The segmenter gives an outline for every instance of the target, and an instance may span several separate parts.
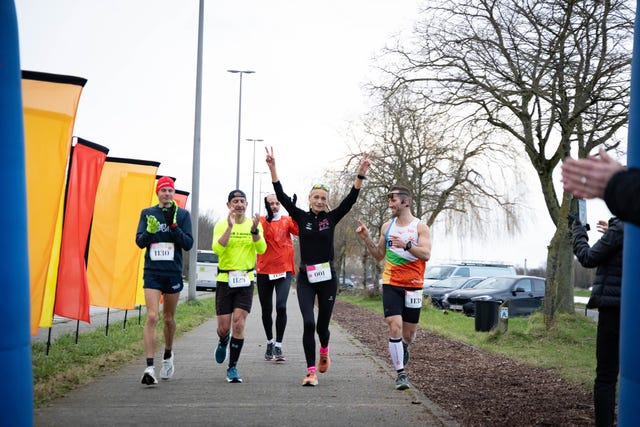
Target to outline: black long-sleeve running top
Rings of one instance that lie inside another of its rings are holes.
[[[334,258],[334,231],[337,224],[350,210],[357,200],[359,189],[352,187],[349,193],[336,208],[328,212],[323,211],[316,214],[311,211],[305,211],[295,206],[289,197],[283,190],[281,183],[280,181],[272,183],[278,200],[298,225],[299,229],[299,238],[301,258],[301,263],[305,265],[311,265],[326,262],[332,262]]]

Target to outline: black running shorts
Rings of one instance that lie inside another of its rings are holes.
[[[254,288],[254,283],[252,282],[250,286],[230,288],[227,282],[220,282],[218,281],[216,285],[216,314],[219,315],[231,314],[235,308],[240,308],[250,313],[252,307]]]

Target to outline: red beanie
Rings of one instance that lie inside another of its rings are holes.
[[[167,176],[163,176],[157,181],[156,190],[156,195],[162,188],[166,187],[170,187],[174,189],[175,190],[174,180]]]

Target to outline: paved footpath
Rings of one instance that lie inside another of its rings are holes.
[[[244,383],[231,385],[225,381],[227,363],[219,364],[214,361],[214,351],[217,340],[215,318],[177,339],[174,345],[176,373],[172,379],[149,388],[139,383],[144,366],[143,358],[77,390],[68,395],[34,411],[35,426],[100,426],[104,425],[205,426],[423,426],[454,426],[458,424],[446,413],[414,388],[398,392],[394,387],[395,375],[388,363],[373,356],[358,342],[335,323],[331,327],[331,366],[327,373],[319,374],[319,386],[302,388],[301,383],[306,371],[302,346],[302,323],[294,290],[288,301],[288,323],[283,346],[288,360],[282,363],[264,362],[265,338],[260,317],[261,311],[257,296],[247,322],[244,345],[238,367]],[[161,358],[161,350],[156,355],[157,366]]]

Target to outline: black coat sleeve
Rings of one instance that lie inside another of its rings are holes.
[[[618,226],[610,226],[596,243],[590,248],[586,228],[577,221],[573,226],[573,251],[576,257],[582,266],[586,268],[595,268],[602,264],[616,252],[620,250],[623,238],[622,229]]]
[[[634,168],[616,173],[609,181],[605,190],[604,199],[610,211],[616,216],[622,220],[640,226],[640,169]]]
[[[302,212],[302,210],[296,206],[294,202],[284,191],[281,182],[277,181],[272,183],[276,197],[281,204],[287,211],[289,215],[295,218],[299,212]]]

